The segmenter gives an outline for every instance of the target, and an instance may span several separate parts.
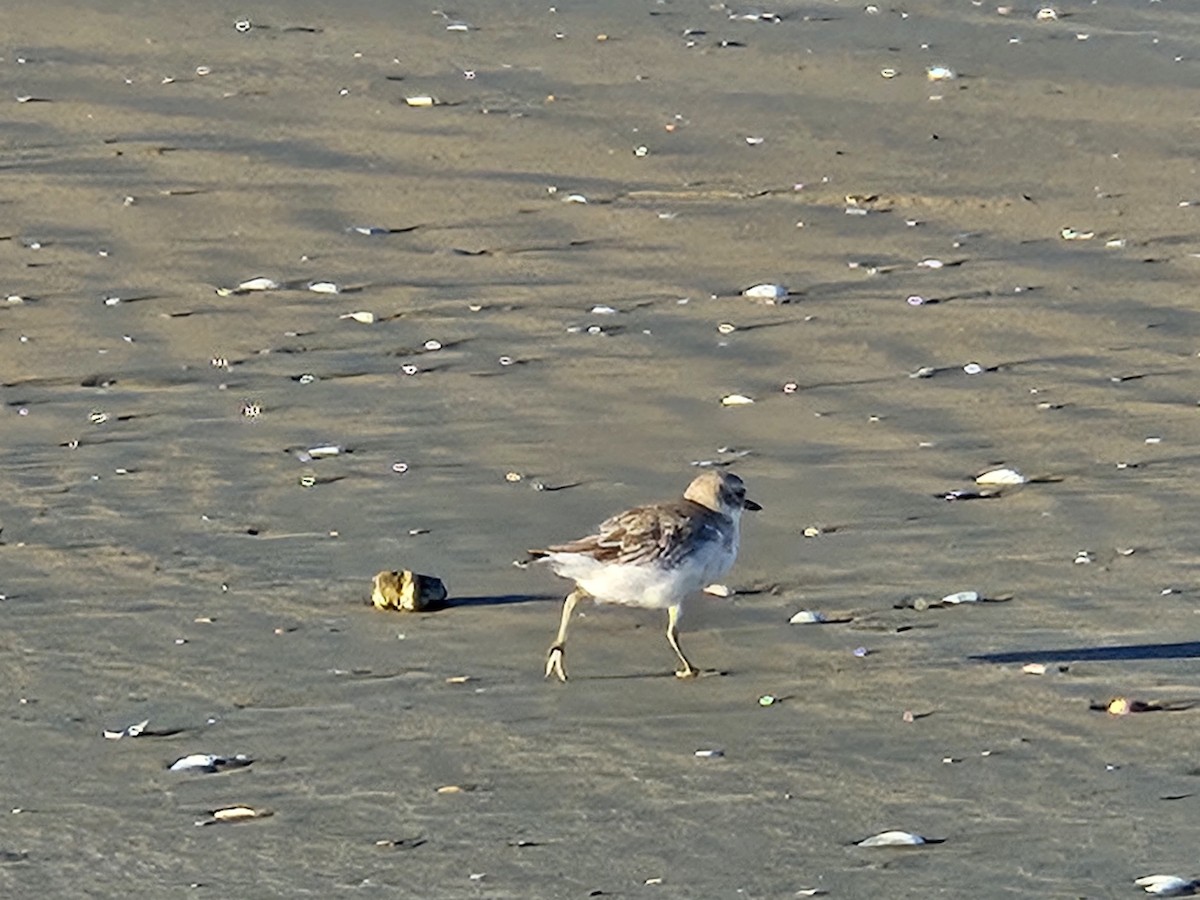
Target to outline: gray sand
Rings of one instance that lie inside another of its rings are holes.
[[[1195,106],[1200,27],[1184,3],[1062,3],[1058,22],[1036,23],[1032,6],[917,1],[869,15],[858,2],[785,4],[781,23],[735,21],[704,3],[464,4],[462,33],[418,3],[261,3],[249,7],[52,0],[7,17],[0,63],[0,238],[0,313],[0,677],[8,722],[0,732],[0,892],[7,896],[273,896],[783,898],[809,887],[843,898],[1129,897],[1139,874],[1194,874],[1196,675],[1197,384]],[[567,686],[540,677],[566,585],[546,571],[513,567],[526,548],[577,536],[614,511],[682,491],[697,460],[731,460],[765,510],[746,521],[733,599],[698,598],[683,624],[690,656],[725,674],[677,683],[658,613],[590,607],[572,629]],[[408,567],[444,578],[454,604],[436,614],[386,615],[363,605],[376,570]],[[973,502],[935,499],[999,463],[1054,478]],[[166,764],[195,751],[254,756],[252,767],[211,775],[168,773]],[[945,840],[909,851],[856,849],[851,842],[889,828]],[[967,588],[1007,601],[917,612],[898,605]],[[196,828],[207,811],[240,802],[275,813],[262,821]],[[1117,718],[1088,708],[1117,695],[1180,708]],[[763,280],[791,286],[794,303],[768,306],[735,295]],[[290,289],[229,296],[214,293],[260,275]],[[304,464],[293,452],[332,441],[353,452]],[[101,732],[147,719],[154,734],[108,742]],[[820,609],[843,624],[788,626],[800,608]],[[332,297],[301,289],[311,279],[357,288]],[[846,194],[873,196],[866,215],[847,214]],[[408,230],[370,238],[345,231],[355,225]],[[956,69],[955,81],[926,81],[931,64]],[[402,98],[421,93],[445,105],[409,109]],[[722,408],[727,393],[751,395],[754,406]]]

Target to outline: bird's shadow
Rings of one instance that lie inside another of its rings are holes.
[[[499,606],[524,603],[555,601],[562,601],[564,595],[556,594],[506,594],[499,595],[460,597],[450,597],[444,603],[443,608],[450,609],[461,607]]]
[[[971,655],[969,659],[982,662],[1003,663],[1031,663],[1130,661],[1154,659],[1187,659],[1200,658],[1200,641],[1123,645],[1105,647],[1079,647],[1033,651],[1019,651]]]

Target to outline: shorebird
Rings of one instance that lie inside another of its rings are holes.
[[[548,652],[544,676],[568,680],[564,665],[565,645],[571,615],[580,600],[668,610],[666,637],[683,667],[674,673],[681,679],[699,675],[679,645],[678,626],[683,601],[724,575],[732,566],[738,553],[740,522],[743,511],[763,508],[746,497],[745,485],[737,475],[709,469],[691,482],[681,499],[633,508],[603,521],[596,532],[581,539],[529,552],[535,560],[546,560],[556,574],[574,581],[576,586],[564,599],[557,637]]]

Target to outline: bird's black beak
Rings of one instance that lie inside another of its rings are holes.
[[[759,511],[763,509],[761,505],[747,497],[743,502],[744,509],[752,511]]]

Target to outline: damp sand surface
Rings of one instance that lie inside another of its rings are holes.
[[[246,32],[224,7],[48,1],[10,18],[0,56],[0,297],[0,670],[3,893],[46,896],[785,897],[813,888],[835,897],[1131,897],[1139,874],[1193,874],[1197,789],[1196,561],[1200,237],[1192,123],[1200,28],[1181,3],[1063,3],[1056,21],[1036,22],[1033,7],[917,1],[898,9],[816,1],[777,8],[781,21],[744,21],[705,3],[465,4],[441,16],[415,3],[255,3]],[[683,622],[688,654],[722,674],[677,683],[658,613],[588,607],[573,627],[566,686],[540,677],[566,586],[544,570],[514,567],[526,548],[580,535],[611,512],[682,491],[698,462],[731,463],[766,509],[747,520],[731,599],[697,598]],[[374,572],[407,567],[445,580],[452,604],[436,614],[382,614],[365,605]],[[1040,478],[985,500],[938,500],[998,465]],[[253,757],[253,764],[210,774],[168,772],[172,760],[200,752]],[[944,841],[905,850],[850,845],[889,828]],[[244,803],[273,816],[197,828],[212,810]],[[1088,708],[1118,695],[1168,708],[1118,717]],[[758,282],[786,284],[790,303],[766,304],[737,294]],[[913,608],[960,589],[1000,602]],[[276,291],[216,292],[259,276],[280,283]],[[823,611],[826,625],[787,625],[798,609]],[[333,443],[342,453],[304,461],[304,450]],[[140,737],[101,736],[149,719]]]

